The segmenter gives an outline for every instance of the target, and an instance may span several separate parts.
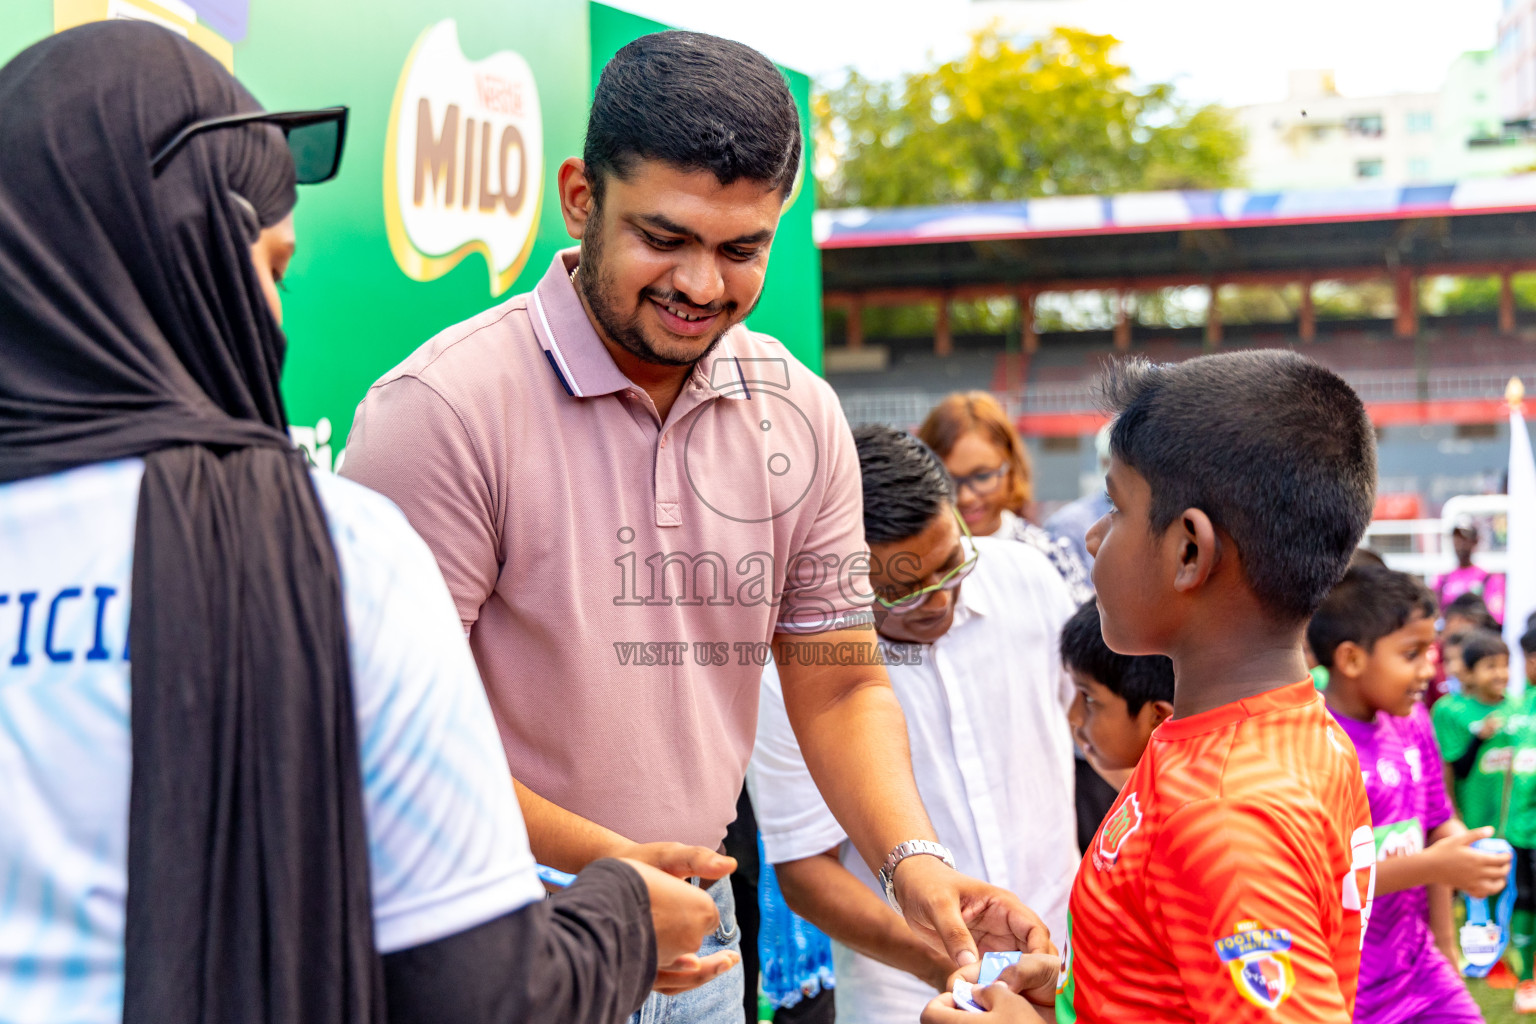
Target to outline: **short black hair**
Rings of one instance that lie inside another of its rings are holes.
[[[1352,567],[1326,597],[1309,622],[1307,633],[1308,642],[1320,664],[1331,669],[1337,648],[1347,640],[1369,651],[1383,637],[1402,628],[1416,617],[1434,619],[1437,607],[1434,597],[1418,578],[1382,567],[1367,564]]]
[[[921,534],[955,499],[954,483],[942,462],[930,448],[912,434],[888,426],[871,424],[858,427],[853,432],[862,478],[865,535],[867,543],[890,543],[903,541]]]
[[[784,76],[764,55],[740,43],[702,33],[674,30],[644,35],[620,49],[603,70],[592,100],[582,156],[595,200],[600,204],[607,176],[626,177],[637,159],[659,160],[686,171],[709,170],[723,186],[741,179],[762,182],[788,196],[803,154],[800,116]]]
[[[1150,701],[1173,701],[1175,685],[1174,669],[1170,658],[1162,655],[1126,656],[1113,651],[1104,643],[1096,599],[1088,599],[1063,626],[1060,642],[1060,650],[1064,665],[1093,679],[1124,699],[1129,715],[1135,715]]]
[[[1454,616],[1467,619],[1475,623],[1478,628],[1494,632],[1499,632],[1499,625],[1489,611],[1483,598],[1476,593],[1466,592],[1453,599],[1445,606],[1443,614],[1448,618]]]
[[[1488,658],[1500,655],[1509,656],[1509,648],[1500,635],[1492,630],[1476,629],[1469,633],[1462,647],[1462,660],[1469,672],[1473,670],[1478,663]]]
[[[1520,638],[1519,642],[1523,653],[1527,655],[1536,654],[1536,626],[1527,630]]]
[[[1383,557],[1375,551],[1367,547],[1358,547],[1352,555],[1350,561],[1350,567],[1367,564],[1376,566],[1385,567],[1386,563]]]
[[[1359,397],[1341,377],[1317,363],[1288,350],[1260,350],[1199,357],[1177,364],[1153,364],[1141,357],[1111,363],[1100,380],[1105,403],[1117,414],[1110,437],[1112,454],[1147,479],[1151,489],[1150,527],[1160,534],[1187,508],[1200,508],[1236,547],[1249,587],[1266,608],[1289,621],[1304,622],[1343,575],[1370,520],[1375,502],[1376,450],[1374,429]]]

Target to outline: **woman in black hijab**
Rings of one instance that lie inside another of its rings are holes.
[[[651,912],[670,911],[661,955],[696,949],[713,911],[665,887],[682,884],[602,861],[561,896],[427,945],[381,958],[375,952],[369,857],[341,579],[324,512],[302,455],[290,444],[279,382],[285,349],[272,286],[291,251],[296,159],[278,125],[257,120],[197,132],[154,160],[188,126],[261,110],[256,101],[213,59],[179,36],[143,23],[113,22],[75,28],[30,47],[0,71],[0,486],[124,457],[143,457],[131,584],[131,746],[123,1017],[130,1024],[230,1021],[338,1024],[411,1019],[610,1020],[628,1015],[649,991],[658,952]]]

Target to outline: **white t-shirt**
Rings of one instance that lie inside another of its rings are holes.
[[[0,1023],[118,1024],[122,1010],[131,744],[129,665],[126,654],[133,543],[143,462],[133,458],[0,486]],[[430,551],[390,501],[352,482],[317,472],[315,479],[340,564],[358,728],[377,945],[383,953],[444,938],[517,909],[543,896],[496,728],[455,610]]]
[[[1072,743],[1066,716],[1073,688],[1059,657],[1059,631],[1075,609],[1061,578],[1041,552],[1010,540],[978,538],[978,565],[961,587],[954,622],[947,633],[930,646],[883,644],[891,683],[906,718],[915,782],[939,839],[952,851],[960,871],[1010,890],[1041,916],[1059,944],[1065,935],[1068,894],[1077,866]],[[776,864],[819,854],[839,846],[841,863],[884,900],[883,890],[823,801],[807,769],[787,717],[779,676],[771,662],[764,673],[756,745],[747,777],[767,860]],[[882,1024],[915,1020],[935,992],[919,979],[833,943],[838,1024]]]

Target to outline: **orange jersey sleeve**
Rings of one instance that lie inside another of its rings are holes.
[[[1358,952],[1374,884],[1374,848],[1367,810],[1356,805],[1331,808],[1344,820],[1325,820],[1324,809],[1246,794],[1236,798],[1216,797],[1187,804],[1167,817],[1146,866],[1151,907],[1160,920],[1195,1020],[1225,1023],[1285,1021],[1346,1024],[1351,1020],[1358,974]]]

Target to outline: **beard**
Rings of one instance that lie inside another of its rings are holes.
[[[756,307],[756,301],[745,315],[736,316],[736,303],[725,303],[717,312],[722,315],[724,326],[720,327],[696,355],[664,352],[646,336],[639,307],[628,315],[620,313],[616,286],[604,263],[603,256],[601,210],[595,210],[589,223],[598,230],[585,233],[582,240],[575,284],[602,333],[624,350],[645,363],[674,367],[692,366],[712,352],[726,332],[747,317]],[[655,301],[664,304],[695,305],[681,293],[645,289],[640,296],[640,302]]]

